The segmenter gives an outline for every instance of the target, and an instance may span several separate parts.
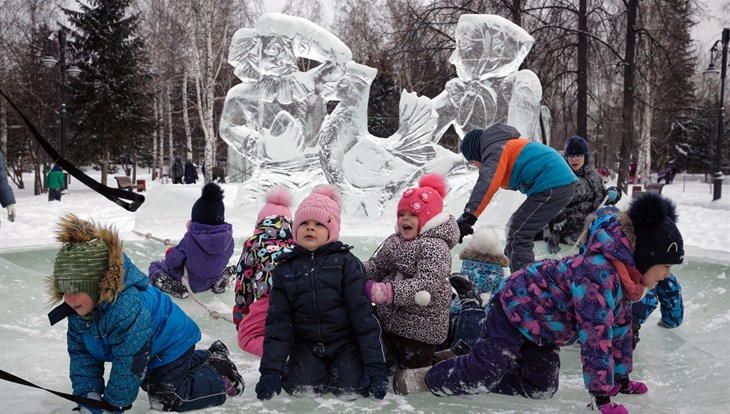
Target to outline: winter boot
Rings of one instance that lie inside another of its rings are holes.
[[[393,378],[393,389],[396,395],[407,395],[420,392],[426,392],[430,389],[426,383],[425,378],[431,367],[422,367],[424,368],[410,369],[404,369],[396,372]]]
[[[211,355],[207,362],[217,370],[223,380],[226,390],[226,394],[232,397],[237,396],[243,393],[245,386],[244,380],[238,371],[235,365],[228,357],[221,353],[211,353]]]
[[[236,275],[236,266],[228,266],[224,271],[220,279],[216,282],[215,282],[211,288],[211,292],[215,294],[219,294],[223,293],[227,291],[232,281]]]
[[[162,291],[176,298],[183,299],[187,298],[189,294],[187,290],[183,284],[174,279],[168,275],[164,273],[159,273],[153,276],[152,281],[153,285]]]
[[[482,300],[479,294],[475,290],[473,283],[461,273],[453,273],[449,280],[449,282],[456,291],[458,296],[461,300],[462,308],[467,307],[472,307],[475,305],[481,308],[482,304]]]
[[[432,362],[434,365],[445,360],[453,358],[459,356],[468,354],[471,350],[471,346],[465,341],[460,338],[451,348],[434,353],[432,360]]]
[[[229,355],[229,351],[226,345],[220,340],[216,340],[208,349],[208,350],[211,354],[212,355],[217,354],[222,355],[227,358]]]

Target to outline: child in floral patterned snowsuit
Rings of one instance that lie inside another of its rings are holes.
[[[237,274],[235,299],[236,303],[233,308],[233,317],[238,329],[238,345],[245,351],[260,357],[263,353],[263,343],[265,336],[265,325],[267,312],[269,305],[269,292],[271,285],[271,275],[277,258],[281,253],[289,252],[294,245],[292,234],[291,194],[284,186],[273,187],[266,196],[266,203],[259,212],[254,234],[246,240],[242,253],[236,268]]]
[[[585,253],[556,260],[547,259],[533,263],[506,279],[502,288],[492,299],[489,312],[483,325],[480,339],[469,354],[444,361],[430,368],[399,371],[394,378],[394,390],[401,394],[428,390],[437,395],[461,395],[488,392],[532,398],[551,398],[557,390],[560,364],[559,348],[580,341],[585,384],[592,398],[592,406],[603,414],[628,414],[624,406],[611,402],[611,397],[621,393],[646,393],[646,385],[629,379],[632,367],[631,303],[639,300],[660,281],[669,277],[671,265],[682,263],[684,254],[682,237],[676,226],[676,208],[672,202],[656,193],[645,193],[633,200],[627,212],[610,215],[589,235]]]

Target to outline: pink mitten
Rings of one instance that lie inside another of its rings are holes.
[[[626,394],[643,394],[648,392],[648,387],[643,383],[638,381],[634,381],[627,378],[620,378],[615,385],[611,393],[611,395],[615,396],[619,393]]]
[[[609,403],[598,406],[598,410],[603,414],[629,414],[628,410],[623,406],[619,404],[613,403]]]
[[[375,282],[370,280],[366,282],[365,287],[365,293],[371,303],[380,304],[392,304],[393,300],[393,291],[391,283],[383,283]]]

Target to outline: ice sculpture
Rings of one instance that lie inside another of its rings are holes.
[[[430,100],[426,97],[417,97],[415,93],[402,92],[399,106],[400,124],[399,130],[388,138],[375,137],[367,131],[367,106],[370,87],[377,70],[351,61],[346,66],[346,72],[331,93],[325,95],[325,99],[340,101],[334,111],[325,118],[319,135],[320,163],[329,182],[338,186],[342,195],[344,205],[353,213],[373,217],[379,217],[386,202],[412,184],[420,177],[425,163],[434,158],[436,152],[431,142],[436,120],[431,116]]]
[[[517,70],[533,45],[534,39],[523,29],[507,19],[494,15],[476,15],[466,14],[459,17],[456,29],[456,47],[449,61],[455,65],[458,77],[447,82],[444,91],[433,99],[433,111],[438,120],[434,141],[438,141],[449,126],[453,124],[460,137],[473,128],[484,128],[497,122],[508,123],[518,129],[524,137],[539,140],[539,121],[542,88],[536,75],[531,70]]]
[[[278,14],[263,14],[254,29],[240,29],[234,35],[228,57],[242,83],[231,88],[227,95],[220,123],[220,134],[229,147],[229,175],[236,176],[230,167],[244,161],[251,173],[240,192],[249,201],[259,201],[267,188],[275,184],[285,184],[301,199],[311,186],[322,183],[336,184],[342,195],[342,208],[349,216],[379,218],[407,186],[412,186],[424,172],[437,172],[445,176],[450,187],[449,198],[458,199],[449,207],[457,215],[476,180],[476,171],[466,164],[462,156],[436,144],[444,132],[452,123],[460,136],[474,127],[484,128],[496,122],[509,122],[528,138],[539,139],[541,86],[534,72],[518,69],[533,44],[533,38],[518,26],[496,15],[462,15],[456,27],[457,46],[451,58],[459,77],[448,82],[443,92],[432,100],[403,90],[399,107],[399,130],[389,138],[374,137],[367,130],[367,107],[370,87],[377,73],[375,69],[353,62],[348,47],[326,30],[305,19]],[[512,192],[499,192],[482,222],[492,225],[504,224],[519,200]],[[310,70],[300,70],[304,57],[317,65]],[[326,108],[329,101],[338,102],[331,114],[327,115]]]
[[[224,141],[253,166],[252,182],[256,182],[255,189],[265,192],[267,187],[280,182],[294,189],[325,182],[318,160],[317,133],[326,114],[325,102],[320,95],[321,89],[328,82],[339,79],[344,72],[344,64],[351,60],[352,54],[348,47],[332,34],[306,19],[273,13],[262,15],[254,29],[242,28],[234,34],[229,52],[229,63],[235,67],[234,73],[242,82],[230,89],[226,97],[220,124],[220,134]],[[306,71],[299,70],[298,61],[301,57],[317,65]]]

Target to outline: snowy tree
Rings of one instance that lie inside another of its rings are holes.
[[[152,130],[151,108],[145,90],[145,78],[142,66],[144,56],[142,39],[137,37],[138,16],[129,13],[131,0],[91,0],[79,5],[80,11],[63,9],[72,25],[67,29],[70,34],[70,44],[82,73],[72,84],[73,97],[69,105],[76,132],[73,142],[69,147],[78,161],[95,161],[101,158],[102,183],[106,184],[111,159],[133,156],[142,140],[148,137]]]

